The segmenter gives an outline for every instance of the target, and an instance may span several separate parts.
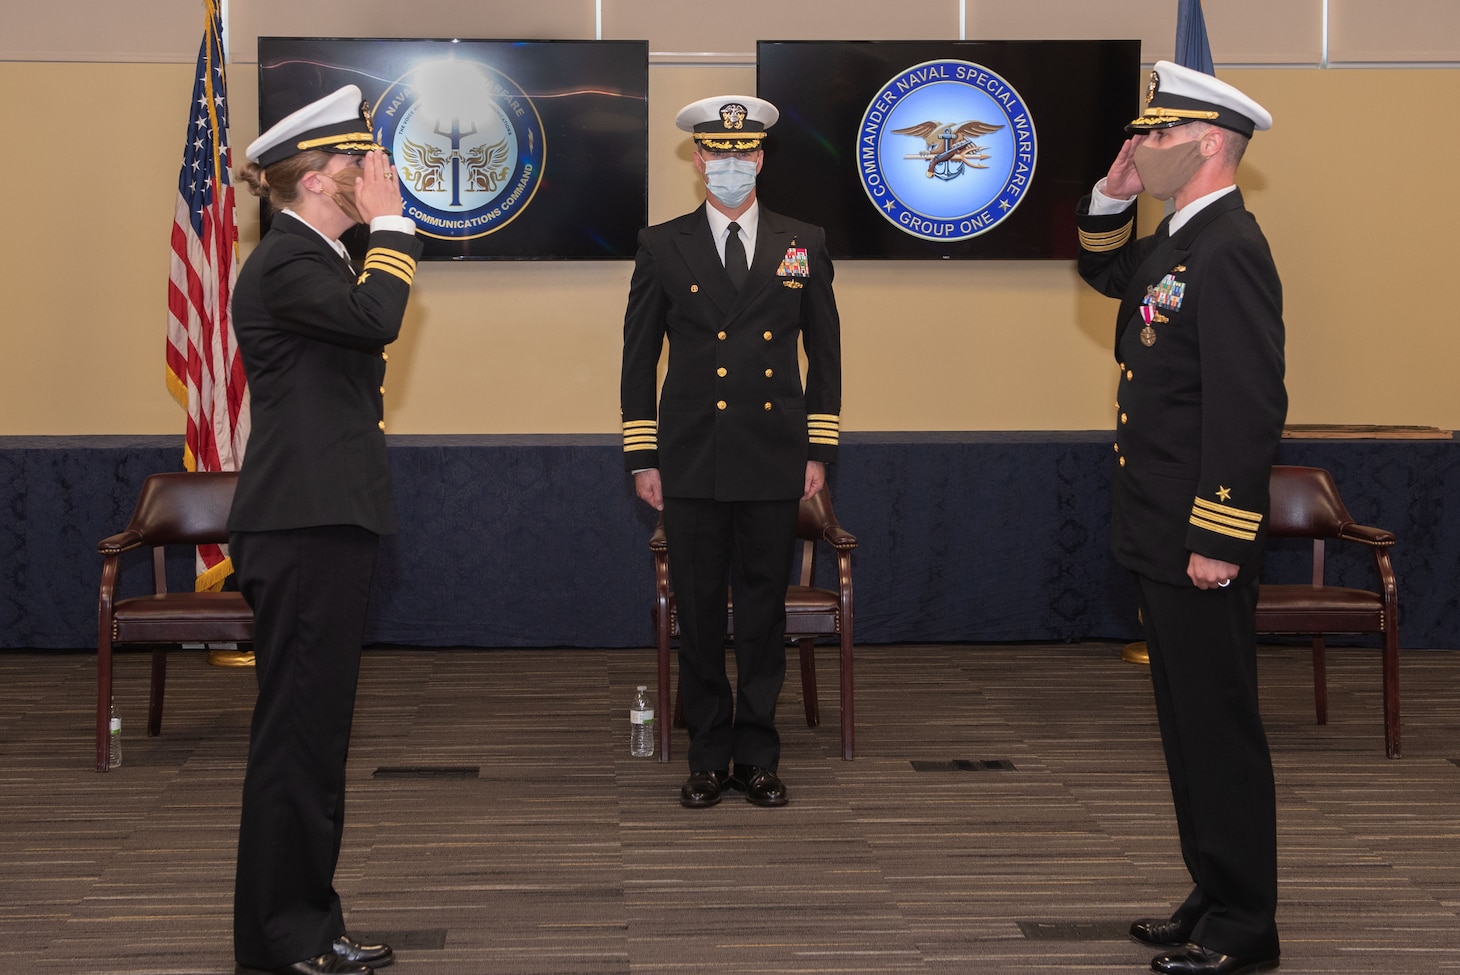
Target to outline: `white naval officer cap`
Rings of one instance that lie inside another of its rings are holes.
[[[779,118],[779,110],[768,101],[753,96],[735,95],[723,95],[704,98],[687,105],[679,111],[675,121],[678,128],[692,133],[696,142],[710,150],[743,152],[758,149],[768,130]]]
[[[264,168],[307,150],[316,149],[338,154],[361,155],[374,150],[385,150],[374,139],[370,114],[359,87],[351,83],[295,111],[268,129],[247,147],[246,158]]]
[[[1205,121],[1250,137],[1255,130],[1267,130],[1273,121],[1270,113],[1255,101],[1236,88],[1208,74],[1167,61],[1156,61],[1147,88],[1147,104],[1142,116],[1127,124],[1126,131],[1134,133],[1172,127],[1194,121]]]

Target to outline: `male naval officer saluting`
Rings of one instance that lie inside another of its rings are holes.
[[[1242,975],[1278,965],[1275,793],[1271,760],[1258,708],[1255,621],[1258,573],[1266,534],[1269,474],[1286,414],[1281,284],[1267,242],[1234,183],[1238,166],[1253,131],[1270,128],[1270,113],[1230,84],[1162,60],[1152,74],[1145,113],[1126,127],[1131,134],[1106,176],[1079,207],[1080,273],[1092,287],[1120,300],[1114,354],[1120,365],[1111,534],[1116,559],[1135,574],[1165,757],[1175,806],[1182,856],[1195,886],[1168,919],[1139,920],[1131,926],[1132,939],[1164,951],[1150,962],[1154,971],[1171,975]],[[1133,198],[1142,190],[1175,203],[1175,210],[1150,237],[1135,239]]]

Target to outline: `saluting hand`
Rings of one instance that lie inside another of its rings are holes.
[[[1103,193],[1113,199],[1128,199],[1137,195],[1145,188],[1133,161],[1133,150],[1144,139],[1144,135],[1135,135],[1125,141],[1107,175]]]
[[[401,196],[397,173],[384,152],[377,150],[365,154],[360,176],[355,183],[356,206],[363,221],[367,224],[375,217],[388,215],[397,216],[403,212],[404,202]]]

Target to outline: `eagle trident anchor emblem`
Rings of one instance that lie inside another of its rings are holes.
[[[989,124],[978,120],[967,120],[956,127],[930,120],[915,126],[893,129],[894,133],[922,139],[927,145],[926,151],[903,155],[905,159],[925,160],[929,163],[925,176],[946,181],[961,176],[965,168],[986,169],[982,162],[990,157],[985,147],[977,144],[973,138],[1001,130],[1005,126]]]

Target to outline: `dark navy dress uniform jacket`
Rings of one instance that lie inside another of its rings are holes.
[[[1080,274],[1096,290],[1121,300],[1114,352],[1120,367],[1114,456],[1112,546],[1119,563],[1154,580],[1174,585],[1190,585],[1186,572],[1190,551],[1241,566],[1241,582],[1256,578],[1266,535],[1270,470],[1286,414],[1281,286],[1269,246],[1237,189],[1202,209],[1172,237],[1161,226],[1152,237],[1134,239],[1134,206],[1121,214],[1090,216],[1088,196],[1079,207]]]
[[[625,317],[621,399],[628,470],[659,468],[665,496],[733,501],[784,500],[802,496],[807,460],[835,461],[838,444],[841,397],[839,320],[832,290],[833,271],[821,228],[776,214],[761,206],[755,252],[746,281],[737,294],[718,255],[704,208],[641,231]],[[667,336],[670,355],[660,397],[656,405],[658,365]],[[797,342],[804,345],[808,365],[804,391]]]

